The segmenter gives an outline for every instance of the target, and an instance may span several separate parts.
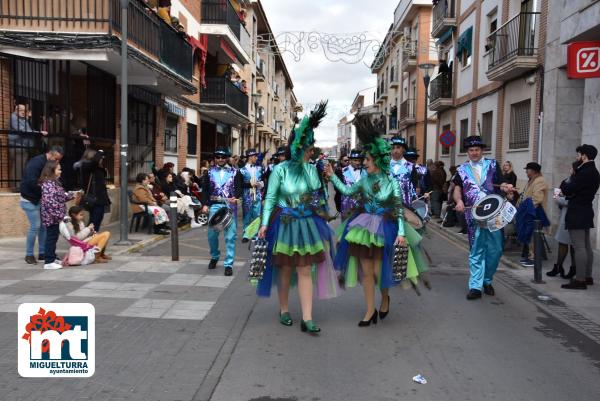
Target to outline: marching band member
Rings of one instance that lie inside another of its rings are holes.
[[[363,167],[364,154],[358,149],[352,149],[349,156],[350,161],[350,165],[344,167],[342,171],[343,183],[348,187],[350,187],[368,174]],[[341,210],[342,218],[348,217],[353,211],[359,207],[359,200],[355,197],[342,195],[341,200]]]
[[[429,172],[427,166],[418,163],[419,154],[415,148],[410,148],[405,152],[404,156],[407,161],[413,164],[415,169],[417,173],[418,181],[418,187],[416,191],[418,197],[422,195],[426,198],[428,198],[427,192],[430,187],[430,179]]]
[[[503,252],[503,230],[491,231],[478,225],[473,219],[472,208],[477,201],[488,195],[502,191],[507,193],[512,191],[513,186],[502,182],[502,171],[496,160],[483,158],[483,150],[485,146],[480,136],[471,136],[464,139],[464,146],[467,150],[469,160],[458,167],[453,181],[455,185],[453,197],[456,204],[455,211],[464,212],[468,228],[470,248],[469,263],[470,268],[469,291],[467,295],[467,300],[481,299],[482,291],[487,295],[493,296],[495,292],[492,283],[493,278]]]
[[[226,247],[226,256],[224,262],[224,272],[225,276],[230,276],[234,273],[232,269],[236,250],[237,228],[237,201],[242,195],[243,178],[239,170],[226,164],[231,155],[229,148],[218,146],[214,152],[215,166],[210,168],[207,175],[204,178],[202,194],[204,199],[202,201],[203,207],[202,211],[209,214],[209,220],[217,211],[223,207],[228,207],[232,209],[233,215],[232,222],[224,232],[224,236]],[[209,269],[215,269],[220,256],[219,243],[219,233],[210,227],[208,228],[208,238],[210,249],[211,259],[208,266]]]
[[[407,145],[405,139],[395,135],[391,140],[391,154],[390,169],[389,169],[391,176],[399,181],[403,196],[403,203],[406,205],[411,205],[413,201],[417,199],[417,191],[419,188],[419,183],[418,174],[414,164],[405,159],[404,155],[407,150]]]
[[[332,240],[333,234],[326,221],[321,215],[321,180],[315,166],[308,162],[314,146],[314,130],[325,115],[326,103],[320,103],[300,124],[291,134],[289,149],[289,160],[281,162],[273,169],[269,181],[259,234],[259,238],[266,238],[268,244],[266,269],[263,277],[259,282],[257,291],[260,296],[270,296],[271,285],[279,281],[278,291],[280,312],[279,319],[282,325],[291,326],[293,322],[288,309],[289,290],[292,274],[296,273],[302,311],[301,331],[315,334],[322,330],[314,323],[312,313],[313,277],[315,281],[317,297],[326,298],[338,295],[338,284],[336,275],[332,262],[333,245]]]
[[[254,149],[248,149],[246,152],[247,164],[240,170],[243,177],[243,196],[242,200],[244,229],[246,229],[253,220],[260,216],[262,201],[262,190],[264,186],[263,179],[263,171],[261,166],[257,165],[258,152]],[[245,235],[241,241],[245,243],[249,241],[249,240]]]
[[[359,115],[354,121],[358,137],[363,145],[367,175],[348,188],[335,174],[332,167],[328,166],[326,173],[334,185],[343,195],[348,196],[359,193],[363,196],[360,210],[354,213],[340,228],[341,234],[334,265],[342,273],[347,287],[356,286],[357,278],[361,277],[367,307],[364,317],[358,324],[361,328],[377,322],[377,318],[383,319],[387,316],[390,306],[389,288],[394,284],[392,269],[395,245],[405,246],[409,245],[405,236],[409,228],[416,239],[419,235],[405,223],[403,216],[403,193],[398,181],[390,175],[390,147],[383,139],[368,117]],[[408,266],[407,278],[412,282],[420,275],[414,262]],[[375,307],[375,286],[376,282],[381,290],[381,305],[378,313]],[[361,274],[358,273],[356,260],[360,261]]]

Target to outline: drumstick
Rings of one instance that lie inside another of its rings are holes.
[[[420,197],[419,197],[415,200],[419,200],[425,197],[426,196],[430,195],[433,191],[431,191],[426,193]]]

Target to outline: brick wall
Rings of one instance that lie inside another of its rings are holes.
[[[10,120],[10,115],[13,111],[12,94],[12,88],[11,81],[12,77],[10,60],[0,58],[0,129],[9,129],[8,123]],[[0,180],[6,180],[9,178],[8,147],[8,134],[0,134]],[[7,184],[0,184],[0,191],[8,191],[9,185]]]
[[[187,123],[185,118],[178,118],[178,127],[177,131],[178,139],[178,171],[182,171],[182,168],[186,166],[188,137],[187,134]]]

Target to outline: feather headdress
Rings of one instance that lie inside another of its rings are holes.
[[[364,152],[369,154],[374,160],[376,166],[384,173],[388,174],[390,169],[390,154],[391,150],[389,145],[382,137],[382,131],[374,125],[369,116],[365,115],[357,115],[353,122],[356,129],[357,137],[362,144]]]
[[[290,148],[291,159],[297,161],[302,161],[306,150],[315,143],[314,132],[326,114],[327,101],[321,101],[310,113],[309,115],[303,118],[298,127],[295,128],[291,137]]]

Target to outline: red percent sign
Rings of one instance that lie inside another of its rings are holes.
[[[455,145],[456,141],[456,136],[453,132],[448,130],[439,135],[439,140],[440,144],[445,147],[451,147]]]
[[[600,41],[578,42],[570,43],[567,48],[567,74],[568,78],[580,79],[591,78],[596,78],[600,77]]]

